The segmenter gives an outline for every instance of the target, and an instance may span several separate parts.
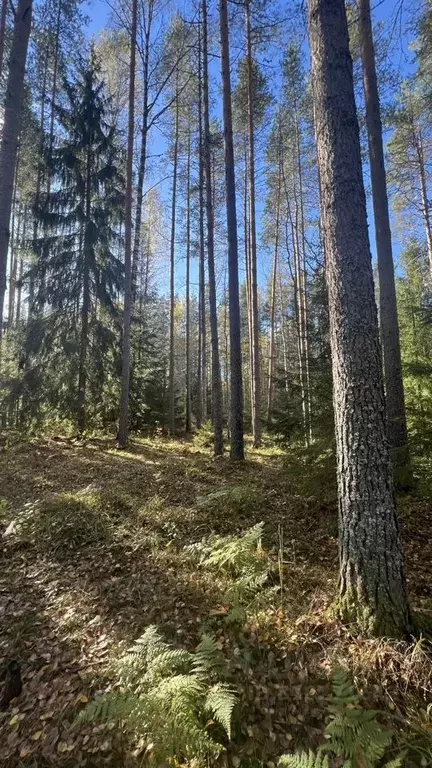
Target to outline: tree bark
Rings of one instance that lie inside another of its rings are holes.
[[[220,0],[221,67],[222,71],[225,166],[226,202],[228,241],[229,315],[230,335],[230,454],[232,459],[239,460],[244,459],[243,418],[243,395],[239,292],[237,222],[233,139],[230,67],[228,16],[227,0]]]
[[[199,266],[199,320],[201,336],[201,376],[199,382],[199,395],[202,403],[201,408],[202,418],[205,423],[207,419],[207,339],[206,314],[206,293],[205,270],[205,249],[204,226],[204,173],[202,107],[202,82],[201,59],[201,31],[199,26],[198,37],[198,122],[199,146],[199,245],[200,249]]]
[[[91,167],[92,163],[91,152],[91,148],[89,148],[87,153],[86,166],[86,177],[85,200],[84,208],[85,212],[85,227],[83,245],[83,295],[81,311],[81,323],[78,380],[77,419],[78,434],[83,435],[86,425],[86,399],[87,377],[87,359],[89,324],[90,306],[91,299],[90,294],[90,258],[92,245],[91,240],[90,226],[91,208]]]
[[[223,433],[222,391],[217,312],[217,303],[214,252],[214,219],[213,196],[211,165],[211,145],[209,101],[208,51],[207,0],[202,0],[203,52],[203,96],[204,118],[204,160],[206,199],[207,239],[210,323],[211,341],[212,379],[212,410],[214,437],[214,452],[216,456],[222,455],[224,450]]]
[[[325,245],[334,393],[340,532],[340,565],[339,608],[342,618],[369,634],[404,635],[409,631],[411,622],[406,592],[402,544],[398,528],[390,458],[386,434],[384,395],[381,368],[381,357],[368,232],[358,124],[355,106],[351,57],[349,51],[348,30],[344,0],[309,0],[309,23],[316,136],[321,185],[322,222]]]
[[[129,423],[128,425],[130,376],[131,344],[132,281],[132,212],[133,178],[134,123],[136,59],[137,13],[137,0],[133,0],[132,5],[131,45],[129,71],[128,120],[128,136],[126,178],[125,211],[125,262],[124,295],[123,331],[122,350],[122,368],[120,408],[118,438],[119,447],[125,447],[128,441]]]
[[[144,184],[147,156],[148,121],[149,109],[148,99],[149,95],[149,76],[150,44],[151,30],[153,18],[153,0],[149,0],[149,6],[147,24],[144,37],[143,66],[143,108],[141,134],[141,143],[137,185],[137,202],[135,216],[134,238],[132,260],[132,287],[135,300],[138,264],[141,235],[141,230],[143,199]]]
[[[267,406],[267,423],[270,424],[272,411],[275,369],[275,331],[276,299],[277,274],[278,262],[279,234],[280,212],[281,182],[280,161],[279,159],[277,196],[276,207],[275,234],[274,253],[272,272],[270,307],[270,328],[269,351],[268,383]]]
[[[260,447],[262,439],[261,406],[260,346],[258,299],[257,264],[256,215],[255,192],[255,148],[253,104],[253,82],[252,39],[250,8],[250,0],[246,0],[245,6],[246,24],[247,54],[248,88],[248,131],[249,153],[249,174],[250,240],[251,314],[253,354],[252,359],[252,391],[253,395],[252,410],[252,419],[253,441],[254,447]]]
[[[379,278],[379,313],[383,351],[387,417],[387,432],[393,455],[393,461],[395,469],[409,472],[410,463],[407,432],[399,332],[392,246],[381,119],[371,18],[370,0],[359,0],[359,20],[363,67],[363,75],[370,164]]]
[[[175,432],[175,387],[174,380],[175,370],[174,366],[175,360],[174,355],[175,315],[175,245],[176,223],[176,205],[177,183],[178,150],[179,136],[179,105],[178,82],[178,77],[177,75],[176,88],[175,111],[174,161],[173,168],[172,202],[171,221],[170,262],[170,322],[169,345],[169,432],[172,436]]]
[[[192,428],[191,407],[191,355],[190,332],[190,249],[191,226],[190,205],[191,199],[190,187],[191,165],[191,136],[190,129],[188,133],[187,154],[187,163],[186,220],[186,392],[185,427],[186,433],[189,434]]]
[[[2,0],[1,6],[0,19],[0,78],[3,71],[4,45],[7,14],[8,0]]]
[[[4,110],[4,120],[2,137],[0,149],[0,340],[2,332],[4,301],[6,282],[7,258],[10,233],[10,220],[12,201],[14,177],[17,153],[26,62],[32,15],[32,0],[19,0],[15,16],[8,77]]]

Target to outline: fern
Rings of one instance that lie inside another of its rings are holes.
[[[344,669],[336,669],[333,675],[332,694],[328,707],[330,719],[324,734],[328,742],[319,748],[317,754],[310,752],[282,756],[277,764],[283,768],[329,768],[328,752],[335,757],[344,759],[343,768],[376,768],[381,762],[392,739],[392,733],[381,726],[377,719],[378,712],[374,710],[366,710],[361,705],[360,698]],[[384,768],[402,768],[405,755],[400,755],[384,765]]]
[[[232,714],[236,701],[235,692],[221,680],[226,674],[226,663],[212,635],[203,635],[195,653],[173,648],[164,642],[156,628],[152,626],[141,636],[120,660],[117,668],[120,690],[109,693],[88,705],[78,717],[78,722],[89,722],[97,720],[116,722],[139,738],[145,738],[151,745],[152,756],[160,763],[194,759],[203,762],[210,756],[217,756],[224,746],[209,728],[216,721],[230,739]]]
[[[325,735],[329,742],[322,749],[333,753],[338,756],[348,759],[347,767],[358,768],[373,768],[382,758],[392,739],[392,733],[381,726],[377,719],[378,712],[374,710],[366,710],[361,706],[359,697],[344,670],[339,669],[334,672],[333,681],[333,693],[329,704],[330,720],[325,730]]]
[[[231,738],[231,724],[232,714],[236,701],[236,694],[227,684],[217,683],[207,692],[205,703],[205,711],[212,713],[214,718],[225,730],[229,738]]]
[[[264,552],[261,545],[261,541],[264,523],[262,522],[245,531],[241,536],[213,536],[206,540],[187,547],[186,551],[203,566],[223,574],[232,580],[224,595],[224,601],[232,607],[226,617],[227,623],[239,623],[244,621],[247,609],[259,606],[258,595],[263,596],[263,588],[268,578],[271,567],[270,559]],[[266,596],[270,595],[267,590]]]
[[[327,756],[319,754],[315,755],[311,750],[307,753],[305,752],[288,755],[283,755],[279,760],[278,765],[281,768],[329,768],[329,761]]]

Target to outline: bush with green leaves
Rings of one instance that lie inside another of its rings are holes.
[[[178,763],[193,760],[203,764],[226,748],[227,743],[231,736],[231,719],[236,700],[236,692],[226,683],[227,671],[226,662],[211,635],[203,635],[195,653],[175,648],[164,642],[156,627],[151,625],[117,664],[118,689],[108,693],[89,704],[79,715],[78,722],[85,723],[101,720],[116,723],[147,744],[146,756],[159,765],[174,761]]]
[[[332,694],[328,708],[330,718],[324,733],[327,742],[320,747],[316,755],[311,751],[282,756],[279,761],[280,768],[329,768],[328,754],[336,758],[342,758],[344,768],[376,768],[385,757],[386,752],[392,741],[393,733],[382,726],[377,718],[379,711],[366,709],[361,704],[360,699],[345,669],[336,669],[333,676]],[[400,755],[389,762],[385,763],[384,768],[399,768],[403,765],[404,755]]]
[[[227,616],[227,620],[232,623],[244,621],[247,609],[258,606],[259,599],[262,595],[263,588],[269,577],[272,566],[271,560],[262,547],[262,534],[265,523],[261,522],[252,527],[239,536],[212,536],[200,542],[186,547],[186,551],[198,560],[199,564],[207,569],[213,569],[219,574],[229,578],[230,583],[224,594],[224,599],[230,606],[230,610]],[[265,594],[269,596],[268,589]]]

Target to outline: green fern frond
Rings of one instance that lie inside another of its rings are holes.
[[[179,696],[186,697],[195,697],[201,695],[204,690],[204,686],[201,680],[196,675],[190,674],[177,674],[162,679],[152,691],[152,695],[164,701],[170,701]]]
[[[231,738],[231,723],[233,710],[237,701],[236,695],[233,689],[226,685],[219,683],[211,687],[207,694],[204,707],[205,710],[212,714],[213,718],[224,728],[229,738]]]
[[[210,634],[203,634],[192,661],[192,671],[198,675],[210,675],[213,673],[220,672],[225,668],[226,664],[224,659],[217,646],[214,636]]]
[[[315,755],[311,750],[307,753],[305,752],[289,755],[287,754],[282,756],[279,760],[278,765],[281,768],[329,768],[329,761],[327,755]]]
[[[392,733],[382,727],[376,717],[378,713],[374,710],[365,710],[360,703],[360,698],[346,672],[341,669],[336,669],[333,676],[332,695],[328,708],[331,718],[324,732],[328,742],[319,749],[323,752],[329,752],[348,760],[348,764],[354,768],[374,768],[383,757],[392,739]]]
[[[174,670],[186,667],[194,659],[193,655],[186,651],[181,649],[168,649],[163,651],[152,659],[148,666],[146,675],[150,679],[159,675],[165,675]]]
[[[118,692],[110,692],[90,703],[78,714],[76,722],[80,724],[90,723],[98,720],[106,722],[114,722],[128,719],[131,714],[138,704],[136,697],[130,697]]]

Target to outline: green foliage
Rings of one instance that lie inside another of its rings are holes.
[[[329,742],[322,748],[348,760],[347,766],[354,768],[373,768],[382,758],[392,739],[391,731],[383,729],[377,719],[378,712],[374,710],[366,710],[361,706],[360,699],[346,673],[343,669],[339,669],[334,672],[333,681],[333,693],[329,705],[330,721],[326,728],[325,735]]]
[[[278,766],[281,768],[329,768],[329,760],[327,756],[321,754],[315,755],[311,750],[307,753],[305,752],[288,755],[283,755],[278,762]]]
[[[88,490],[75,493],[64,493],[49,497],[41,504],[27,510],[18,522],[18,531],[21,538],[35,545],[41,550],[54,553],[58,556],[70,555],[85,548],[93,548],[107,543],[110,537],[111,525],[110,517],[102,507],[99,494]]]
[[[392,732],[382,727],[377,719],[378,711],[362,708],[360,697],[356,692],[345,670],[337,668],[333,675],[332,695],[328,707],[330,718],[324,733],[328,743],[320,747],[316,756],[313,752],[282,756],[278,764],[284,768],[328,768],[329,763],[326,753],[344,759],[343,768],[376,768],[381,762],[392,740]],[[384,768],[399,768],[403,765],[404,755],[400,755],[385,764]]]
[[[197,432],[194,437],[193,443],[198,447],[208,448],[212,447],[214,440],[214,431],[211,422],[205,422],[202,426]]]
[[[259,605],[263,596],[261,591],[268,579],[272,565],[270,559],[263,549],[261,543],[264,523],[262,522],[249,529],[239,536],[213,536],[201,542],[186,547],[186,551],[197,559],[203,567],[213,569],[219,574],[227,576],[231,582],[224,595],[224,600],[231,606],[226,618],[229,623],[235,623],[244,621],[246,614],[246,610]]]
[[[226,662],[217,647],[214,638],[204,634],[194,654],[173,648],[163,641],[155,626],[150,626],[120,660],[117,667],[119,690],[110,692],[88,705],[79,715],[78,722],[85,723],[99,719],[108,722],[119,723],[137,737],[147,741],[148,756],[158,764],[174,761],[195,760],[202,764],[211,756],[217,756],[225,747],[226,737],[230,738],[232,713],[236,702],[235,692],[223,679],[226,674]]]
[[[231,486],[225,487],[219,490],[197,499],[196,506],[201,509],[208,509],[215,513],[224,512],[228,509],[234,514],[238,515],[250,511],[251,507],[255,507],[262,502],[262,496],[255,489],[245,485],[238,486]]]

